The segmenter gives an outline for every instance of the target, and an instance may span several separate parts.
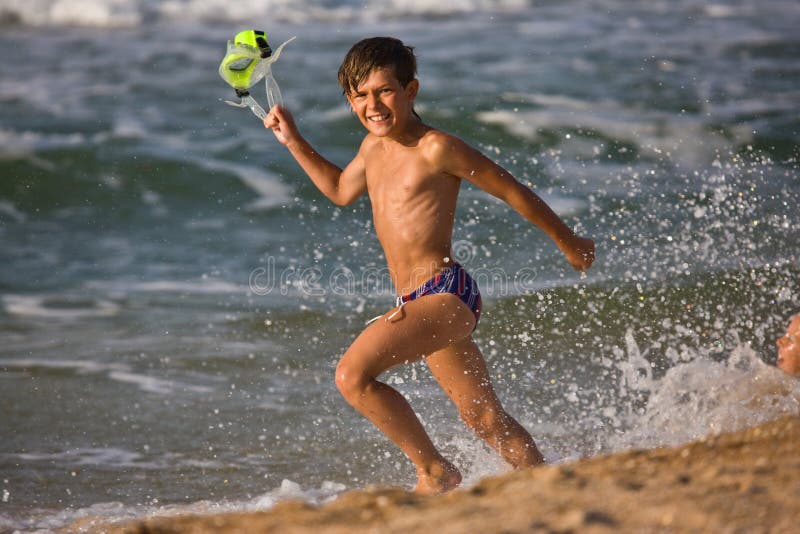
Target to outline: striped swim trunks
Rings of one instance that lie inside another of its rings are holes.
[[[479,320],[482,302],[478,286],[462,266],[458,262],[454,264],[436,275],[412,292],[406,295],[397,297],[397,307],[423,296],[441,293],[450,293],[456,295],[473,313],[475,317],[475,328]]]

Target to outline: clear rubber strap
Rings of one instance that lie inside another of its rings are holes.
[[[254,114],[263,121],[267,117],[267,113],[265,111],[252,96],[248,95],[242,97],[241,102],[237,103],[232,101],[226,100],[225,103],[231,106],[236,107],[242,108],[249,107]]]
[[[388,322],[397,315],[401,311],[403,306],[407,303],[402,297],[398,296],[395,304],[397,308],[394,312],[384,319]],[[368,325],[386,315],[382,314],[371,319],[366,322],[366,325]]]
[[[277,105],[279,106],[283,106],[283,101],[280,89],[276,81],[271,72],[271,68],[267,67],[265,74],[265,87],[268,104],[270,109]]]

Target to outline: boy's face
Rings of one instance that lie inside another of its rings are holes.
[[[777,340],[778,354],[777,366],[786,372],[800,377],[800,314],[794,316],[787,330],[786,334]]]
[[[394,67],[387,67],[373,70],[354,92],[348,95],[348,101],[361,122],[369,132],[381,137],[403,133],[407,124],[413,117],[413,103],[418,90],[418,80],[413,80],[404,88],[396,77]]]

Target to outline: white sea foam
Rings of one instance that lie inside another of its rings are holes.
[[[110,523],[134,519],[191,515],[208,515],[235,512],[255,512],[267,510],[283,500],[298,499],[314,504],[320,504],[331,501],[347,489],[344,484],[325,480],[318,488],[304,488],[299,484],[285,478],[278,487],[263,494],[248,500],[234,501],[199,501],[189,504],[160,506],[156,505],[127,505],[117,502],[98,503],[85,508],[75,509],[69,508],[52,515],[37,514],[27,519],[15,519],[0,517],[0,527],[5,525],[13,530],[28,531],[53,530],[68,527],[80,520],[80,526],[77,531],[92,531]],[[127,455],[132,461],[137,458],[136,454],[128,451],[118,451],[121,460]],[[142,464],[134,463],[138,468]]]
[[[445,450],[454,448],[454,453],[449,457],[458,465],[463,477],[462,487],[467,488],[477,483],[484,478],[498,475],[510,471],[511,467],[497,454],[488,447],[485,443],[464,431],[460,435],[449,440],[444,445]]]
[[[56,26],[82,26],[105,27],[134,26],[142,23],[142,1],[114,0],[30,0],[23,1],[12,0],[2,0],[0,4],[0,17],[7,21],[14,21],[33,26],[51,25]]]
[[[558,214],[563,217],[567,217],[575,215],[587,209],[589,205],[586,200],[579,198],[553,194],[544,193],[537,190],[536,184],[532,184],[532,189]],[[462,201],[468,201],[477,200],[483,204],[488,199],[492,201],[491,205],[504,212],[508,211],[509,207],[500,200],[495,198],[480,190],[473,188],[468,189],[463,189],[460,194]]]
[[[480,11],[495,12],[516,12],[529,8],[529,2],[522,0],[455,0],[448,2],[433,0],[380,0],[365,4],[352,0],[342,0],[334,4],[321,5],[313,0],[240,0],[233,6],[224,0],[73,0],[0,0],[0,20],[35,26],[135,27],[153,20],[168,20],[174,23],[206,21],[223,22],[243,22],[253,20],[267,20],[300,24],[312,21],[370,21],[407,16],[448,15]]]
[[[34,462],[48,462],[71,466],[94,465],[106,465],[118,467],[142,467],[142,454],[118,448],[75,448],[59,452],[27,452],[8,455],[19,460]]]
[[[219,230],[224,229],[227,225],[227,221],[222,218],[206,218],[202,219],[192,219],[185,222],[183,226],[188,230],[194,231],[215,230]]]
[[[279,178],[274,174],[257,167],[227,161],[201,157],[187,157],[192,163],[206,170],[224,172],[234,175],[259,196],[256,200],[249,204],[247,208],[253,210],[269,209],[287,204],[291,201],[291,187],[281,182]]]
[[[178,380],[158,378],[143,374],[134,372],[129,365],[118,363],[106,363],[87,360],[49,360],[33,358],[22,358],[18,359],[0,359],[0,368],[28,371],[35,369],[42,370],[56,369],[61,370],[72,370],[79,374],[105,374],[110,380],[133,385],[144,392],[165,395],[188,392],[197,393],[210,393],[215,389],[207,386],[186,383]]]
[[[5,368],[28,369],[62,369],[74,370],[80,374],[99,373],[129,369],[127,365],[114,363],[104,363],[88,360],[51,360],[32,358],[23,358],[19,359],[0,359],[0,366]]]
[[[195,281],[167,280],[160,280],[137,283],[127,286],[128,290],[137,291],[167,293],[194,294],[219,294],[242,293],[247,290],[246,286],[239,285],[224,281],[208,278],[202,278]]]
[[[100,299],[86,299],[73,296],[72,295],[3,295],[1,300],[6,313],[19,316],[63,320],[73,320],[91,317],[108,317],[116,315],[119,311],[119,306],[112,301]]]
[[[199,393],[210,393],[214,388],[187,384],[172,380],[161,379],[146,375],[129,372],[117,371],[112,371],[107,375],[110,379],[125,383],[134,384],[143,391],[165,395],[171,394],[181,390]]]
[[[78,132],[62,134],[44,134],[28,131],[15,131],[0,128],[0,160],[24,158],[30,156],[37,151],[57,148],[79,146],[87,142],[86,136]]]
[[[628,358],[620,366],[622,371],[619,395],[623,400],[633,394],[647,394],[646,406],[640,411],[634,410],[622,415],[622,426],[627,429],[623,433],[612,435],[609,445],[614,450],[681,444],[714,433],[735,431],[785,415],[800,413],[800,381],[773,366],[765,364],[748,344],[739,343],[729,354],[725,361],[714,361],[685,347],[681,353],[671,351],[675,360],[685,362],[674,365],[662,378],[654,378],[651,367],[634,339],[632,331],[626,334],[626,350]]]
[[[702,116],[679,115],[629,108],[612,101],[589,102],[571,98],[534,94],[523,96],[517,94],[506,96],[513,101],[523,100],[535,104],[538,108],[521,110],[503,109],[479,112],[476,116],[479,121],[504,127],[511,134],[537,142],[545,142],[542,131],[569,132],[584,130],[609,139],[633,145],[643,154],[655,160],[667,159],[689,168],[696,168],[709,165],[717,153],[731,146],[732,141],[726,135],[735,135],[734,144],[743,144],[752,140],[752,129],[742,128],[731,129],[726,134],[709,132]],[[577,156],[594,157],[593,148],[597,143],[586,143],[578,144],[568,141],[560,148],[568,150],[565,160]],[[570,134],[573,139],[578,140],[579,134]]]
[[[26,218],[27,218],[25,214],[17,209],[14,204],[8,201],[4,200],[0,200],[0,223],[4,219],[9,219],[13,221],[18,223],[25,222]]]

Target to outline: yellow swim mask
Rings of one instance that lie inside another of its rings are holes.
[[[273,52],[267,41],[265,32],[257,30],[245,30],[237,34],[233,40],[227,42],[227,52],[219,67],[219,74],[236,92],[237,96],[242,99],[240,103],[228,101],[225,102],[236,107],[250,107],[257,116],[262,119],[266,117],[266,113],[249,94],[249,89],[264,77],[267,96],[270,108],[275,105],[282,105],[282,96],[279,88],[271,72],[271,64],[277,61],[284,46],[296,38],[293,37],[283,43]]]

